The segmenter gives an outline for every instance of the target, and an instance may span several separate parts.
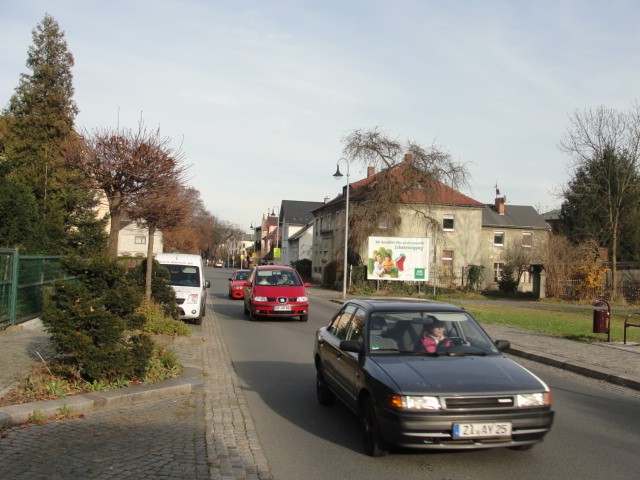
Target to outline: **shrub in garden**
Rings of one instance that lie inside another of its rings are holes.
[[[516,292],[518,285],[518,281],[514,277],[514,268],[509,265],[505,265],[503,269],[502,276],[498,283],[499,290],[506,295],[512,295]]]
[[[96,257],[91,259],[71,258],[64,263],[67,270],[76,279],[56,281],[45,297],[42,320],[51,337],[53,347],[64,362],[71,364],[82,378],[89,381],[112,381],[120,377],[136,378],[144,375],[153,351],[153,341],[144,333],[133,333],[142,327],[145,321],[144,316],[137,312],[143,298],[138,287],[129,280],[123,267],[107,257]]]

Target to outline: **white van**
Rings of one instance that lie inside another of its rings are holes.
[[[184,320],[188,320],[198,325],[202,323],[202,319],[206,311],[207,288],[210,288],[210,282],[204,278],[203,259],[198,255],[174,253],[163,253],[156,255],[155,259],[170,272],[169,284],[173,289],[175,293],[178,306],[181,310],[180,318]]]

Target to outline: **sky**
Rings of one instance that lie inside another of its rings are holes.
[[[197,189],[209,213],[246,231],[270,211],[278,212],[282,200],[319,201],[339,195],[345,182],[333,179],[345,136],[356,130],[378,129],[393,138],[441,148],[469,167],[469,186],[460,191],[481,202],[494,203],[496,184],[509,205],[532,205],[541,213],[560,207],[560,190],[572,178],[571,158],[559,148],[573,113],[603,106],[625,111],[640,97],[640,3],[636,0],[499,1],[359,0],[0,0],[0,108],[5,108],[26,68],[27,50],[33,44],[32,31],[48,13],[58,21],[74,59],[74,99],[80,109],[75,128],[89,132],[105,128],[136,128],[141,119],[181,152],[188,168],[188,185]],[[366,166],[351,164],[350,181],[366,176]]]

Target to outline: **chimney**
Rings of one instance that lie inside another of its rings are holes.
[[[495,200],[495,208],[499,215],[504,215],[505,213],[505,197],[496,197]]]
[[[324,199],[324,202],[325,204],[329,202],[330,201],[330,197],[326,196]]]
[[[367,177],[369,177],[375,174],[375,167],[371,166],[368,166],[367,169]]]
[[[404,161],[410,163],[413,161],[413,154],[409,153],[406,153],[404,156]]]

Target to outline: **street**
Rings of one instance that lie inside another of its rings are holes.
[[[640,466],[640,439],[636,433],[640,427],[640,396],[637,392],[588,379],[554,368],[517,359],[550,385],[554,396],[556,415],[554,426],[544,442],[527,453],[503,449],[453,453],[404,451],[376,460],[363,454],[356,417],[339,403],[331,407],[320,407],[315,396],[315,372],[312,355],[315,330],[329,320],[339,306],[326,300],[312,299],[308,324],[289,320],[250,322],[243,314],[242,300],[228,300],[224,284],[220,286],[220,270],[211,277],[213,302],[237,372],[245,388],[245,393],[261,443],[275,479],[313,479],[362,477],[423,479],[428,471],[431,478],[472,478],[476,479],[515,478],[524,479],[555,478],[630,478],[630,472]]]
[[[330,407],[320,407],[315,394],[315,371],[312,355],[315,330],[330,319],[339,306],[325,299],[312,296],[309,322],[283,320],[251,322],[243,313],[242,301],[227,298],[227,280],[232,270],[208,268],[207,276],[211,283],[208,308],[203,324],[214,323],[222,334],[209,337],[215,343],[224,342],[240,384],[229,390],[223,383],[229,357],[208,359],[197,353],[186,360],[192,366],[205,366],[205,385],[191,394],[154,402],[92,412],[78,418],[12,427],[0,435],[0,479],[155,479],[258,478],[249,472],[246,477],[234,470],[240,455],[250,452],[266,477],[274,480],[380,478],[498,479],[502,478],[633,479],[640,465],[640,392],[514,357],[551,386],[556,413],[554,425],[544,442],[525,452],[502,449],[461,452],[396,451],[382,459],[365,456],[355,415],[339,403]],[[249,444],[241,443],[241,438],[249,438]],[[201,326],[190,326],[197,332]]]

